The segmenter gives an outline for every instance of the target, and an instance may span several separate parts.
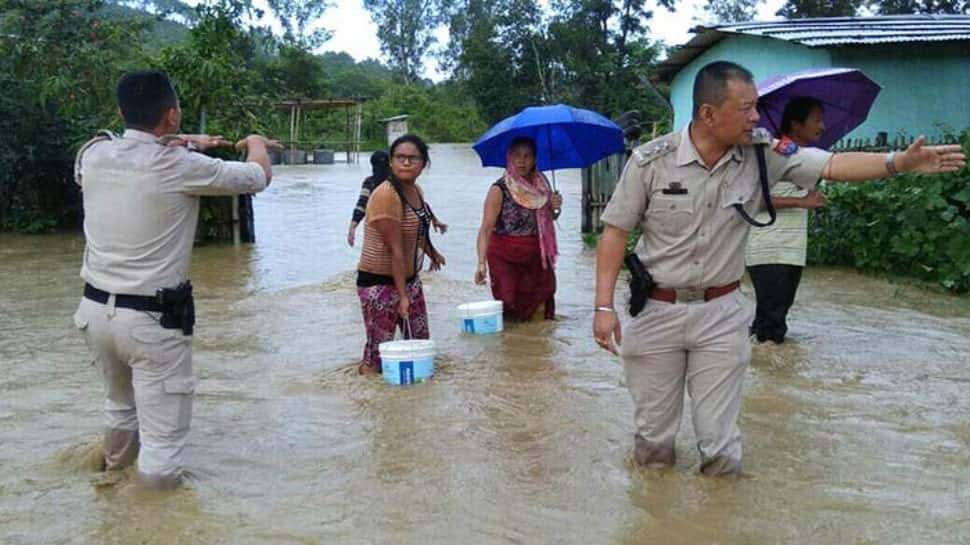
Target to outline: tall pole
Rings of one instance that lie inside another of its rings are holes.
[[[291,105],[290,118],[290,149],[292,149],[295,141],[295,133],[296,129],[295,125],[296,115],[296,108],[295,104]]]

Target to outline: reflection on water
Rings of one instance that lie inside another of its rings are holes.
[[[459,335],[456,304],[490,297],[485,288],[473,285],[474,245],[484,193],[499,172],[481,169],[468,147],[433,146],[433,168],[421,179],[429,201],[451,230],[435,242],[449,262],[444,272],[424,275],[433,336],[439,348],[438,373],[429,384],[397,389],[353,373],[364,340],[353,274],[358,252],[345,244],[346,228],[366,165],[279,167],[270,190],[256,197],[257,244],[197,248],[192,268],[200,313],[194,352],[200,381],[187,458],[192,478],[186,490],[151,494],[134,485],[129,475],[96,473],[102,385],[70,320],[80,294],[79,264],[83,241],[77,233],[42,237],[0,236],[0,543],[517,543],[526,542],[661,543],[897,543],[958,542],[970,536],[970,396],[970,304],[964,299],[926,293],[841,270],[808,269],[792,317],[792,342],[779,347],[757,346],[748,376],[743,417],[746,475],[737,482],[699,478],[688,407],[678,445],[678,466],[663,470],[642,470],[631,465],[632,408],[617,361],[590,341],[593,253],[582,246],[579,234],[579,184],[576,172],[558,173],[567,212],[560,218],[559,321],[513,326],[497,337]]]

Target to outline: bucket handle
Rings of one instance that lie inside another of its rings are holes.
[[[404,336],[404,340],[410,340],[412,337],[412,331],[409,319],[405,319],[401,318],[400,321],[400,326],[402,333]]]

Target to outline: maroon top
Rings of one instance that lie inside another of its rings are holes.
[[[493,184],[502,191],[502,203],[500,213],[495,228],[494,233],[505,236],[537,236],[538,232],[536,217],[536,211],[522,206],[515,202],[511,195],[503,177]]]

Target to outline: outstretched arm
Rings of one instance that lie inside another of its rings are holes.
[[[893,152],[888,154],[855,152],[833,154],[823,171],[822,178],[836,181],[857,182],[880,178],[906,172],[934,173],[958,171],[965,165],[966,158],[959,145],[925,146],[925,137],[921,136],[902,153]]]

